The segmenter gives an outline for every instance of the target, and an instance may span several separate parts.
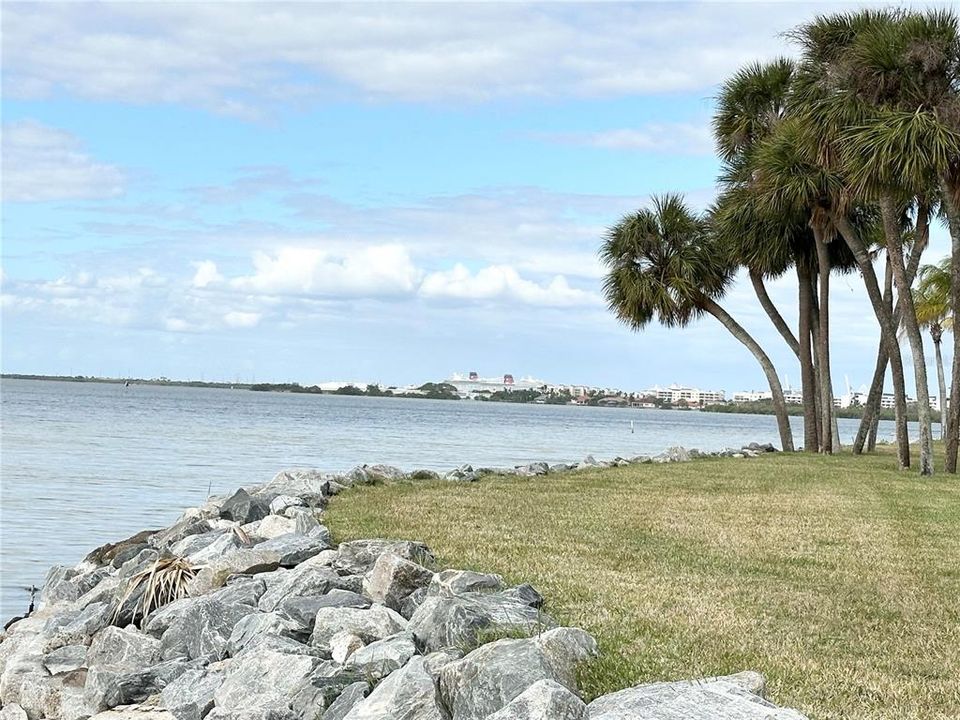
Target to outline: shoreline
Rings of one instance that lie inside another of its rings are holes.
[[[389,718],[519,720],[541,717],[606,720],[630,716],[631,708],[696,709],[689,720],[806,720],[798,712],[779,708],[764,698],[764,677],[752,669],[721,677],[636,685],[595,698],[579,697],[576,668],[600,655],[595,639],[580,628],[559,626],[544,608],[545,599],[529,584],[508,587],[500,575],[438,566],[431,549],[417,540],[364,539],[335,544],[324,522],[328,498],[364,483],[438,479],[472,482],[492,474],[532,477],[551,473],[545,462],[485,473],[462,467],[445,474],[401,471],[390,466],[360,466],[342,476],[311,470],[280,471],[269,483],[245,487],[184,511],[172,526],[143,532],[93,550],[75,567],[55,566],[47,573],[37,611],[13,623],[0,637],[0,694],[5,720],[135,720],[247,720],[251,718],[349,720],[385,720]],[[658,457],[596,461],[591,456],[559,473],[640,462],[683,462],[708,455],[673,447]],[[773,449],[744,447],[737,457],[752,457]]]

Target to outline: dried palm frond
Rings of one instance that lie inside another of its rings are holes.
[[[244,531],[242,527],[238,525],[234,525],[231,529],[233,533],[238,539],[240,543],[244,546],[250,546],[253,544],[248,534]]]
[[[153,611],[176,600],[186,597],[188,593],[187,585],[197,574],[199,569],[183,558],[179,557],[159,558],[146,568],[132,576],[114,614],[113,623],[118,620],[125,605],[134,597],[138,590],[142,590],[142,594],[135,602],[130,620],[135,623],[139,615],[141,622]]]

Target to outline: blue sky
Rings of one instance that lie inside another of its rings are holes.
[[[315,382],[330,380],[420,382],[466,370],[631,388],[676,382],[733,390],[763,387],[764,381],[751,356],[710,318],[682,331],[652,328],[635,334],[617,324],[603,306],[596,251],[605,228],[661,191],[682,191],[696,208],[711,202],[717,166],[708,124],[718,81],[746,62],[794,52],[778,34],[817,13],[854,5],[781,3],[331,4],[225,3],[3,3],[3,370],[13,372]],[[855,387],[869,380],[878,335],[858,277],[834,280],[834,371],[839,391],[846,375]],[[800,374],[744,282],[737,283],[724,304],[768,349],[782,375],[795,384]],[[770,288],[788,316],[794,315],[794,292],[788,278]],[[945,232],[936,228],[930,261],[946,254]]]

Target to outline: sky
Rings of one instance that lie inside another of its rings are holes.
[[[709,124],[719,83],[743,64],[797,52],[780,33],[818,14],[857,6],[839,3],[388,3],[4,3],[2,7],[2,364],[3,372],[311,383],[334,380],[399,384],[424,382],[467,371],[632,389],[678,383],[731,391],[764,388],[764,377],[750,354],[709,316],[680,331],[652,326],[638,333],[619,324],[604,305],[597,251],[606,228],[659,193],[682,192],[693,209],[705,209],[714,197],[717,171]],[[837,392],[870,382],[878,338],[877,325],[857,274],[833,279],[833,369]],[[756,302],[748,281],[741,277],[722,303],[766,348],[787,385],[799,385],[797,363]],[[795,325],[795,287],[789,277],[770,283],[771,295]],[[926,258],[933,262],[949,252],[946,231],[937,226]]]

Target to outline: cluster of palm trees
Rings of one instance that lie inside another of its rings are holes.
[[[706,313],[715,317],[755,355],[770,383],[783,449],[795,449],[777,370],[761,346],[719,304],[738,270],[746,269],[760,304],[799,362],[804,411],[804,449],[827,454],[839,449],[830,364],[830,280],[832,273],[860,273],[881,332],[873,378],[853,450],[857,454],[874,448],[886,373],[889,365],[895,401],[897,456],[901,469],[911,466],[902,340],[907,340],[913,365],[920,430],[920,474],[934,473],[932,419],[922,328],[927,327],[936,347],[942,409],[948,396],[940,349],[942,335],[960,309],[960,24],[953,11],[885,9],[822,16],[786,34],[800,49],[799,58],[746,66],[722,85],[712,126],[722,166],[719,197],[704,216],[692,212],[678,195],[655,197],[651,207],[623,217],[607,234],[600,255],[608,270],[603,289],[612,311],[636,330],[655,320],[667,326],[681,326]],[[960,333],[953,332],[950,408],[940,419],[946,446],[946,470],[956,473],[960,424]],[[765,282],[788,273],[797,278],[797,333],[766,292]],[[920,267],[932,223],[945,222],[952,240],[951,256],[938,265]]]

